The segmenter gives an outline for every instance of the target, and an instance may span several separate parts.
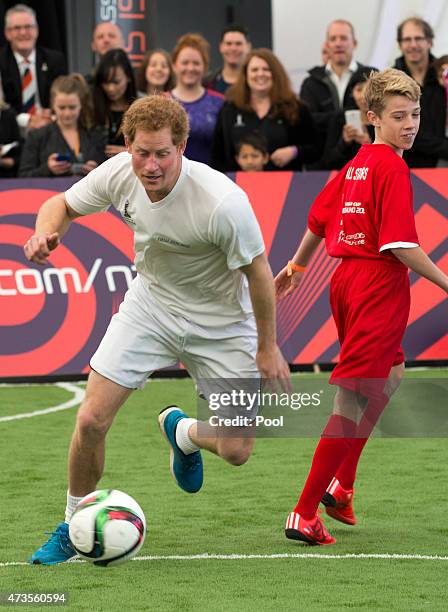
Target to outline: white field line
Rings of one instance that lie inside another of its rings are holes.
[[[68,391],[74,394],[73,398],[61,404],[48,408],[35,411],[0,417],[0,422],[6,422],[39,416],[61,411],[68,409],[80,404],[85,394],[85,390],[71,383],[55,383],[55,385]]]
[[[205,560],[244,560],[261,559],[266,560],[289,559],[308,559],[341,560],[351,559],[366,560],[400,560],[423,561],[448,561],[448,556],[391,553],[377,554],[362,553],[334,554],[300,553],[256,554],[215,554],[203,553],[194,555],[150,555],[137,557],[131,560],[136,562],[147,561],[182,561]],[[26,562],[0,562],[0,568],[30,565]],[[76,558],[68,562],[71,563],[86,563]]]

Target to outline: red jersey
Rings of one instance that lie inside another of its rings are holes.
[[[312,205],[308,219],[308,227],[314,234],[325,237],[327,251],[330,256],[340,258],[384,259],[398,261],[388,249],[393,248],[419,246],[413,211],[413,195],[409,169],[404,161],[390,146],[381,144],[364,144],[358,153],[321,192]]]

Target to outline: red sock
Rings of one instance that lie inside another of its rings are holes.
[[[357,437],[352,440],[352,444],[350,450],[341,464],[335,475],[342,487],[346,489],[353,489],[358,463],[362,452],[370,434],[382,413],[389,400],[388,396],[382,393],[372,393],[371,397],[368,401],[364,409],[364,413],[358,426]]]
[[[384,393],[379,393],[381,394],[372,395],[368,400],[363,412],[363,415],[359,423],[357,430],[357,437],[364,438],[368,438],[373,430],[376,424],[389,401],[390,398]]]
[[[309,475],[294,511],[307,520],[311,520],[315,515],[322,497],[340,465],[349,451],[356,424],[351,420],[339,415],[332,415],[329,420],[315,451]],[[349,437],[324,437],[338,435],[340,436],[345,434]]]
[[[337,471],[335,475],[342,487],[349,490],[353,489],[356,476],[356,472],[360,456],[369,438],[354,438],[350,449]]]

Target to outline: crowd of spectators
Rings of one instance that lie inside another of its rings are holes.
[[[199,33],[187,33],[180,37],[171,53],[161,48],[149,51],[138,68],[133,69],[126,52],[122,32],[116,24],[105,22],[97,25],[92,34],[91,47],[95,63],[88,75],[67,74],[67,63],[62,53],[37,45],[39,30],[34,10],[19,3],[5,13],[4,33],[7,43],[0,51],[0,177],[84,175],[106,159],[126,149],[120,127],[123,115],[136,98],[155,94],[171,96],[184,106],[189,116],[190,134],[185,156],[208,164],[222,171],[299,170],[339,169],[355,155],[360,146],[373,141],[373,130],[368,121],[363,93],[370,72],[377,68],[361,64],[355,58],[357,43],[353,25],[344,19],[333,20],[328,26],[322,46],[322,64],[310,69],[298,94],[294,91],[286,71],[279,58],[268,48],[253,49],[247,28],[233,23],[223,30],[219,46],[223,65],[214,72],[210,72],[209,42]],[[434,36],[431,26],[420,17],[409,17],[397,27],[397,42],[401,52],[394,65],[409,74],[421,87],[421,126],[413,148],[404,155],[410,167],[448,167],[448,54],[436,59],[431,52]]]
[[[211,165],[223,171],[237,170],[236,151],[239,140],[248,133],[261,133],[266,138],[269,160],[265,167],[266,170],[301,170],[304,164],[316,161],[319,157],[320,151],[319,136],[315,127],[315,123],[307,106],[301,102],[293,90],[285,70],[278,58],[269,49],[253,49],[246,58],[236,82],[226,93],[227,99],[218,116],[211,153]]]

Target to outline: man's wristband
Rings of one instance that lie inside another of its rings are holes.
[[[303,273],[306,271],[306,267],[296,264],[293,261],[289,260],[287,266],[287,276],[292,276],[294,273],[299,272]]]

